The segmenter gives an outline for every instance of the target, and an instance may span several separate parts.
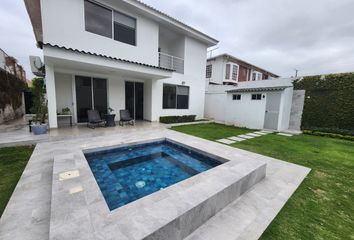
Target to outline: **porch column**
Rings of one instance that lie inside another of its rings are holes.
[[[49,65],[46,65],[46,74],[45,78],[47,95],[48,105],[48,113],[49,127],[52,128],[56,128],[58,127],[57,122],[57,109],[56,96],[55,81],[54,70],[53,66]]]

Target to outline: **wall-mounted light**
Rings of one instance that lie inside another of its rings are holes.
[[[182,81],[182,85],[185,85],[186,84],[185,81]]]

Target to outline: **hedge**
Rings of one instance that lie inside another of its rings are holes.
[[[324,76],[313,76],[305,77],[294,82],[294,90],[306,90],[305,101],[303,112],[301,129],[307,129],[320,128],[335,129],[354,130],[354,73],[345,73],[341,74],[332,74]]]
[[[161,116],[160,118],[160,122],[163,123],[169,124],[176,123],[193,122],[195,121],[196,115],[185,115],[181,116]]]
[[[354,136],[344,135],[332,133],[323,132],[319,132],[310,130],[304,130],[303,133],[309,135],[320,136],[334,138],[347,140],[354,141]]]

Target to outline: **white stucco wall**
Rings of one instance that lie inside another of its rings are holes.
[[[251,100],[251,94],[260,94],[258,93],[249,92],[251,93],[236,93],[241,95],[241,100],[232,100],[232,94],[227,94],[227,98],[225,120],[226,123],[241,127],[245,127],[255,129],[262,129],[264,125],[265,110],[266,102],[266,98],[262,98],[261,100]],[[264,93],[261,94],[264,95]]]
[[[107,6],[118,10],[132,17],[136,18],[137,29],[136,38],[136,46],[129,45],[109,38],[85,31],[84,12],[84,0],[41,0],[42,19],[43,27],[43,39],[44,43],[49,43],[72,48],[115,57],[141,62],[154,65],[158,65],[158,31],[159,27],[157,23],[125,8],[117,1],[112,0],[100,1]]]
[[[223,82],[225,71],[225,67],[224,63],[223,58],[216,58],[218,59],[214,59],[207,62],[207,65],[211,64],[212,66],[212,74],[211,78],[207,79],[207,83],[211,82],[214,83],[219,84],[223,84]]]
[[[74,100],[73,101],[72,86],[72,75],[68,74],[60,73],[55,73],[55,78],[56,94],[57,112],[61,112],[63,108],[67,107],[70,108],[71,112],[75,111],[74,110],[73,104]]]
[[[278,129],[280,131],[287,130],[289,127],[290,119],[290,115],[292,106],[293,88],[286,88],[282,93],[279,116]]]

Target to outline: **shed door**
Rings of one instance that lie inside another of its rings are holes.
[[[280,107],[281,96],[281,92],[268,92],[266,96],[266,107],[264,124],[264,128],[266,129],[270,129],[277,130],[278,128],[279,113]]]

